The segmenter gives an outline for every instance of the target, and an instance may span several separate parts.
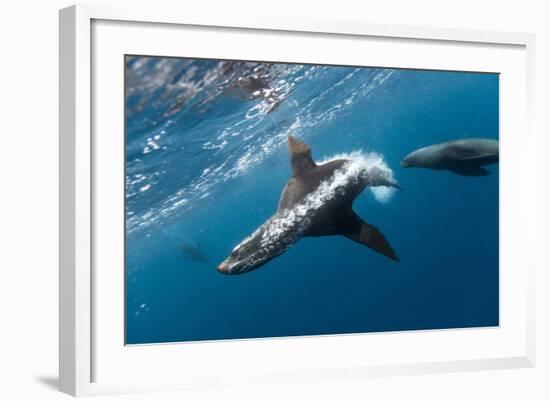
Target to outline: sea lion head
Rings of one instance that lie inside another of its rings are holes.
[[[439,161],[439,146],[437,147],[431,146],[433,147],[426,147],[418,149],[406,155],[400,162],[400,166],[404,168],[413,167],[429,167],[433,164]]]
[[[409,154],[401,160],[399,164],[403,168],[413,167],[417,165],[417,159],[413,152]]]
[[[231,275],[243,273],[257,268],[263,265],[269,261],[274,257],[278,255],[278,253],[270,252],[268,248],[262,246],[261,241],[263,230],[259,230],[238,244],[224,261],[218,265],[217,270],[222,273]]]

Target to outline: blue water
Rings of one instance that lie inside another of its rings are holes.
[[[449,172],[399,167],[399,161],[409,152],[429,144],[465,137],[498,138],[499,78],[493,74],[303,65],[242,63],[168,58],[127,57],[126,66],[126,340],[128,344],[326,334],[492,326],[499,325],[498,290],[498,165],[489,166],[489,177],[462,177]],[[255,271],[235,276],[222,275],[215,268],[237,244],[273,214],[290,171],[286,142],[288,133],[311,145],[314,160],[352,151],[378,152],[393,171],[403,190],[378,199],[367,189],[354,202],[355,212],[382,231],[401,259],[400,264],[343,237],[304,238],[282,255]],[[262,77],[259,90],[254,77]]]

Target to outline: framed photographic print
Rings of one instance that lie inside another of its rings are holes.
[[[534,229],[533,133],[531,129],[534,41],[532,35],[269,18],[239,19],[217,16],[193,16],[148,9],[115,9],[102,6],[73,6],[60,13],[60,132],[61,137],[60,388],[73,395],[218,387],[234,385],[534,366],[534,258],[530,250]]]

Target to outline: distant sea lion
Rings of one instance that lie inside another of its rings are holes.
[[[201,262],[203,263],[208,261],[208,257],[202,252],[200,245],[186,240],[182,240],[178,242],[178,247],[184,259],[194,262]]]
[[[310,147],[289,135],[288,142],[292,172],[292,176],[288,181],[281,195],[277,211],[252,234],[237,245],[227,259],[217,267],[220,272],[228,274],[243,273],[258,268],[287,250],[302,237],[309,237],[343,235],[376,251],[394,260],[400,260],[382,233],[375,227],[363,221],[352,209],[353,200],[368,186],[382,186],[399,187],[391,176],[391,171],[378,163],[362,164],[348,159],[338,159],[319,165],[312,160]]]
[[[482,167],[499,162],[499,141],[492,139],[473,138],[471,139],[462,139],[450,141],[421,148],[410,153],[400,162],[401,167],[418,167],[436,170],[448,170],[456,174],[464,176],[484,176],[490,173]]]

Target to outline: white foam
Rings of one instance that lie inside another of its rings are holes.
[[[377,187],[371,187],[369,188],[373,196],[377,201],[381,203],[385,203],[389,202],[395,193],[396,189],[392,187],[379,186]]]
[[[341,153],[321,160],[318,164],[326,163],[338,159],[350,159],[354,164],[356,169],[363,169],[365,172],[376,167],[379,174],[389,182],[395,182],[394,173],[384,160],[382,155],[374,152],[366,154],[358,150],[355,150],[349,153]],[[386,203],[391,200],[396,191],[395,187],[381,186],[370,186],[369,189],[374,198],[381,203]]]

